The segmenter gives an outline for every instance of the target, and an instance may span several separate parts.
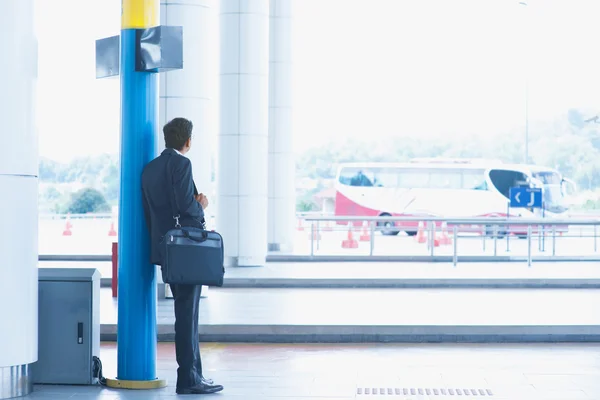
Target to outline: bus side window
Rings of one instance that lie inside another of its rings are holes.
[[[358,170],[354,168],[345,168],[340,172],[339,182],[345,185],[352,186],[373,186],[372,180],[368,176],[364,174],[362,170]]]
[[[486,181],[483,181],[482,183],[473,187],[474,190],[488,190],[488,186]]]
[[[372,181],[361,171],[357,171],[359,172],[351,179],[351,186],[357,186],[368,187],[373,186],[373,185]]]
[[[463,171],[462,178],[462,188],[470,190],[488,190],[487,183],[485,177],[485,170],[470,170],[468,171]]]
[[[378,187],[395,188],[398,186],[398,173],[392,169],[388,168],[373,169],[374,176],[373,180],[374,186]]]
[[[424,170],[403,170],[398,174],[397,179],[397,187],[405,189],[415,189],[428,188],[430,183],[430,175],[428,171]]]
[[[346,176],[340,175],[339,180],[339,182],[345,185],[350,185],[351,179]]]
[[[438,189],[461,189],[461,175],[455,171],[437,170],[430,170],[429,183],[430,187]]]

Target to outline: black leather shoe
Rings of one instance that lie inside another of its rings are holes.
[[[223,386],[219,385],[210,384],[202,384],[188,388],[177,388],[175,393],[184,395],[187,394],[210,394],[219,392],[223,390]]]
[[[213,385],[214,383],[214,381],[213,380],[208,378],[203,377],[201,378],[201,382],[202,384]]]

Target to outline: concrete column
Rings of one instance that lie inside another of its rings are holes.
[[[217,229],[225,238],[226,266],[255,266],[264,265],[267,251],[268,151],[269,35],[269,0],[240,1],[236,0],[222,0],[220,13],[221,33],[220,108],[220,123],[217,178]]]
[[[37,44],[34,32],[34,0],[1,0],[0,5],[0,91],[0,175],[0,317],[1,324],[0,333],[0,399],[26,395],[32,391],[31,367],[38,357],[38,208],[38,144],[34,111],[37,70]]]
[[[269,97],[269,189],[268,230],[269,250],[293,252],[295,212],[295,162],[293,150],[292,115],[292,0],[270,0],[270,32]]]
[[[165,123],[176,117],[183,117],[191,120],[194,124],[192,149],[186,156],[191,160],[193,168],[193,176],[199,191],[209,196],[209,202],[214,203],[211,191],[211,161],[213,144],[216,140],[217,124],[217,112],[215,100],[218,89],[218,48],[216,38],[218,34],[217,23],[217,0],[161,0],[161,25],[183,26],[184,38],[183,42],[184,66],[182,70],[172,71],[160,77],[159,149],[164,151],[164,137],[161,129]]]

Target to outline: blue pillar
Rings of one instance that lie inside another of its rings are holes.
[[[150,262],[150,240],[144,217],[141,187],[141,177],[144,167],[156,156],[158,127],[158,72],[183,68],[182,27],[158,26],[159,20],[160,0],[122,0],[122,28],[120,37],[107,38],[96,41],[96,76],[100,78],[121,75],[121,128],[119,226],[118,261],[118,322],[117,333],[118,363],[116,380],[107,379],[108,386],[136,389],[146,389],[166,386],[165,381],[156,378],[156,285],[155,268]]]
[[[119,217],[118,323],[117,335],[118,345],[118,368],[117,379],[122,380],[156,380],[156,284],[155,269],[149,259],[149,237],[144,218],[141,194],[141,176],[144,166],[156,156],[156,142],[158,114],[158,74],[147,72],[135,72],[135,59],[136,29],[122,29],[121,34],[121,154],[120,160],[121,174]]]
[[[118,322],[117,335],[118,359],[117,380],[144,381],[156,380],[156,284],[155,269],[149,258],[149,236],[144,217],[141,193],[141,177],[143,169],[156,155],[156,142],[158,114],[158,73],[136,71],[136,31],[158,25],[160,0],[122,0],[122,27],[120,41],[121,110],[120,195],[119,207],[118,294]]]

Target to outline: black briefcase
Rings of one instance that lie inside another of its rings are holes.
[[[217,232],[205,230],[202,222],[202,228],[190,227],[182,227],[179,223],[180,215],[176,209],[176,204],[172,179],[168,166],[170,158],[167,162],[167,175],[170,185],[171,205],[175,227],[167,232],[161,241],[162,261],[162,271],[163,281],[168,284],[179,284],[213,286],[222,287],[224,278],[224,248],[222,236]]]
[[[224,278],[224,255],[223,238],[219,233],[191,227],[178,227],[168,231],[163,240],[163,253],[164,257],[162,268],[163,281],[168,284],[182,284],[213,286],[222,287]]]

